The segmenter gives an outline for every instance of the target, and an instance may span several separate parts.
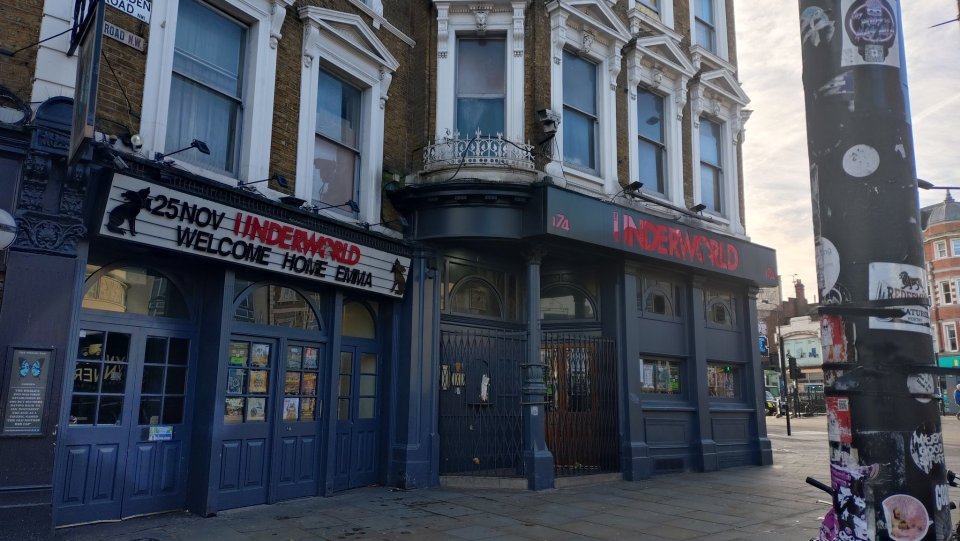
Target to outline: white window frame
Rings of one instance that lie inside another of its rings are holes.
[[[735,234],[745,235],[740,209],[740,178],[738,151],[742,138],[743,127],[752,112],[743,107],[750,101],[740,88],[739,83],[727,69],[722,68],[701,74],[699,81],[690,87],[689,94],[691,109],[690,125],[691,129],[691,160],[693,176],[693,198],[695,203],[702,202],[700,164],[700,118],[707,118],[721,126],[721,149],[723,211],[719,214],[707,211],[717,225]]]
[[[562,116],[563,109],[563,51],[568,50],[598,64],[598,98],[597,117],[599,121],[597,165],[598,174],[591,174],[568,166],[561,169],[566,182],[574,187],[593,192],[598,192],[610,197],[622,190],[618,180],[617,161],[617,118],[616,103],[617,77],[621,68],[621,50],[631,37],[628,29],[611,9],[607,0],[551,0],[546,7],[550,17],[552,46],[551,57],[551,111]],[[563,127],[559,126],[555,137],[554,160],[562,162],[564,154]],[[577,8],[581,6],[589,7],[601,20],[596,19]]]
[[[937,241],[934,245],[934,255],[935,259],[940,259],[948,257],[947,246],[946,241]]]
[[[243,70],[242,109],[238,165],[236,177],[177,159],[177,166],[200,175],[232,185],[239,181],[251,181],[269,178],[269,170],[278,41],[281,37],[280,30],[288,8],[295,0],[204,0],[208,4],[247,25],[247,39]],[[179,2],[155,2],[150,24],[150,41],[147,52],[140,134],[143,140],[142,154],[152,158],[154,153],[178,150],[165,148],[174,52]]]
[[[945,351],[954,352],[958,351],[959,347],[958,342],[957,331],[955,322],[944,322],[942,325],[943,329],[944,349]]]
[[[652,197],[662,198],[676,206],[684,206],[682,121],[684,108],[687,102],[687,84],[697,71],[679,46],[680,34],[671,33],[641,37],[637,39],[626,55],[628,89],[627,112],[627,127],[631,142],[635,141],[639,130],[637,100],[637,92],[640,87],[664,97],[664,143],[666,147],[665,167],[665,194],[641,188]],[[628,149],[630,181],[639,180],[639,160],[637,147],[631,144]]]
[[[321,210],[326,215],[337,219],[365,223],[379,223],[381,196],[380,184],[383,164],[384,111],[393,74],[399,65],[397,61],[360,16],[312,6],[299,8],[298,14],[304,24],[297,151],[296,196],[307,201],[311,201],[316,127],[317,99],[321,63],[341,75],[361,89],[360,152],[360,170],[357,182],[360,195],[358,216],[354,218],[335,211]],[[338,27],[349,26],[364,36],[372,48],[367,48],[366,44],[343,38]]]
[[[729,56],[729,49],[727,29],[726,6],[726,0],[713,0],[715,27],[716,51],[712,51],[696,43],[696,17],[695,13],[696,7],[694,2],[689,2],[689,16],[690,34],[691,52],[700,52],[707,55],[713,56],[724,61],[728,60]]]
[[[524,120],[527,116],[524,107],[524,41],[525,1],[515,1],[493,0],[480,4],[473,0],[433,0],[437,13],[437,55],[436,136],[437,141],[450,137],[455,130],[456,116],[456,93],[457,37],[481,37],[488,34],[505,35],[506,54],[504,138],[519,144],[524,141]],[[469,137],[468,133],[460,137]]]
[[[953,304],[954,302],[952,291],[951,282],[947,281],[942,281],[938,283],[938,289],[940,304],[943,305]]]
[[[653,24],[661,24],[667,28],[674,29],[674,4],[673,0],[656,0],[659,8],[655,9],[648,7],[643,0],[628,0],[627,5],[628,15],[631,19],[635,18],[642,19]],[[633,21],[631,20],[631,34],[636,36],[637,32],[633,27]]]

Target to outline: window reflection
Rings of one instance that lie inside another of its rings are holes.
[[[343,307],[342,330],[342,335],[360,338],[372,339],[376,339],[376,324],[375,317],[362,302],[346,302]]]
[[[596,312],[593,300],[584,290],[568,285],[557,285],[544,288],[541,294],[541,319],[550,320],[596,319]]]
[[[135,267],[125,267],[112,270],[100,275],[94,280],[89,279],[99,268],[93,265],[87,265],[88,287],[82,303],[83,308],[158,317],[186,319],[190,317],[185,298],[178,288],[165,276],[151,269]]]
[[[256,289],[240,302],[235,311],[234,321],[309,330],[316,330],[320,328],[318,319],[310,305],[305,298],[293,289],[272,285],[266,285]]]

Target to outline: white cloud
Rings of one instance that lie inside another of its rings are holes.
[[[803,281],[811,300],[817,289],[816,282],[811,200],[806,139],[798,6],[796,2],[740,0],[735,4],[739,77],[752,101],[749,107],[755,111],[748,123],[744,148],[744,168],[747,230],[753,242],[777,249],[779,273],[784,277],[784,295],[793,294],[788,282],[794,274]],[[933,28],[928,27],[958,16],[956,0],[902,1],[906,62],[913,120],[915,152],[918,176],[940,185],[960,185],[958,151],[960,144],[960,22]],[[944,192],[937,190],[920,192],[920,205],[928,205],[943,200]]]

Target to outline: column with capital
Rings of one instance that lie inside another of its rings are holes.
[[[554,487],[553,457],[545,442],[545,422],[546,418],[545,401],[544,367],[541,359],[540,296],[540,281],[541,263],[546,251],[539,248],[534,248],[526,254],[527,272],[527,320],[528,334],[526,358],[522,372],[522,394],[523,446],[522,456],[529,489],[537,491]]]

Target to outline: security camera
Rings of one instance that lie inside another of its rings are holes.
[[[119,171],[124,171],[129,168],[128,164],[118,155],[114,153],[112,156],[112,162],[115,169]]]
[[[559,115],[550,109],[542,109],[537,111],[537,117],[542,126],[545,133],[550,134],[556,133],[560,122],[560,115]]]

